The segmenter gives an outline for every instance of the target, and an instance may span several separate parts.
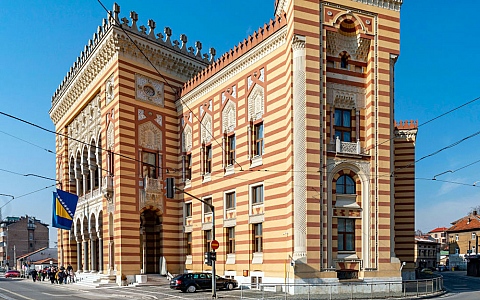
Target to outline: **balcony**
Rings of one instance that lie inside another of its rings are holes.
[[[335,152],[338,153],[357,154],[357,155],[361,153],[361,149],[360,142],[358,139],[356,143],[348,142],[344,142],[339,139],[339,137],[337,137],[335,141]]]
[[[140,195],[139,208],[140,210],[145,207],[150,206],[158,208],[159,210],[163,212],[163,190],[162,192],[163,187],[162,180],[153,178],[145,177],[144,180],[144,188],[140,190]]]
[[[105,196],[110,203],[113,199],[113,176],[109,176],[111,175],[103,177],[102,192],[103,196]]]

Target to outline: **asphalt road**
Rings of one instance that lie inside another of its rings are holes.
[[[453,300],[476,300],[480,299],[480,277],[475,277],[467,276],[465,271],[448,271],[439,273],[444,277],[444,286],[447,292],[448,293],[438,298],[447,298]]]
[[[163,299],[167,300],[192,299],[200,300],[203,299],[211,299],[212,294],[211,291],[200,291],[192,294],[184,293],[170,289],[167,281],[161,286],[121,287],[95,288],[86,287],[78,284],[66,284],[60,285],[47,282],[34,282],[30,279],[12,279],[0,278],[0,299],[13,300],[13,299],[38,300],[67,299],[141,299]],[[439,299],[458,300],[476,300],[480,299],[480,277],[472,277],[466,276],[466,271],[440,272],[444,279],[444,283],[447,293],[438,297]],[[219,299],[241,299],[242,291],[238,290],[231,291],[218,291],[217,295]],[[248,295],[250,299],[262,299],[264,295]],[[300,299],[288,294],[287,299]],[[284,295],[276,295],[282,300]]]

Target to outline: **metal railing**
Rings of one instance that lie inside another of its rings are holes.
[[[443,276],[433,278],[398,282],[360,282],[356,281],[327,284],[299,284],[277,283],[240,283],[238,288],[232,291],[219,292],[220,298],[244,299],[271,300],[289,299],[294,300],[315,300],[348,299],[411,299],[411,297],[419,297],[438,294],[444,292],[443,281]],[[195,296],[196,300],[203,299],[211,299],[207,294],[200,293]]]

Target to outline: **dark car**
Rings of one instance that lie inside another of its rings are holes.
[[[179,275],[175,276],[170,282],[170,288],[173,289],[180,290],[183,292],[188,292],[192,293],[200,289],[212,289],[212,273],[186,273]],[[238,285],[237,281],[233,279],[229,279],[221,277],[217,275],[216,278],[216,289],[222,289],[231,290],[237,287]]]
[[[5,278],[11,278],[15,277],[16,278],[20,277],[20,272],[17,270],[10,270],[5,273]]]

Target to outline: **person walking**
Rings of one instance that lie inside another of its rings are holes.
[[[35,268],[31,271],[31,275],[34,283],[35,281],[36,283],[38,273],[37,272]]]

